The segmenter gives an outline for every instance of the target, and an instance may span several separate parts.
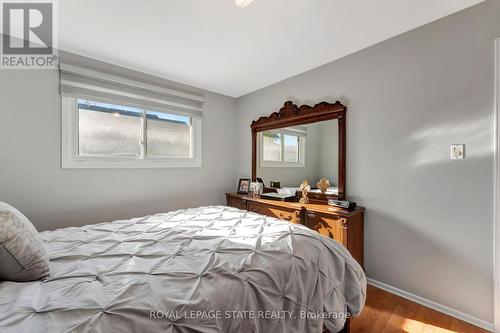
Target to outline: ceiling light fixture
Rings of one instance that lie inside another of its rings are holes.
[[[234,0],[234,2],[238,7],[243,8],[247,6],[253,2],[255,0]]]

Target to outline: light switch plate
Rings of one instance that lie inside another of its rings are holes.
[[[450,149],[450,159],[453,160],[465,159],[465,144],[451,144]]]

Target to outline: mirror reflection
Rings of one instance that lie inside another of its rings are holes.
[[[325,194],[338,194],[338,119],[266,131],[258,133],[257,141],[257,177],[262,179],[265,187],[269,187],[285,189],[296,190],[304,179],[308,179],[314,192],[320,193],[321,191],[315,187],[322,177],[329,180],[330,186]]]

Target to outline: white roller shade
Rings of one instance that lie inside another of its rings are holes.
[[[164,87],[141,82],[122,77],[72,65],[60,64],[61,74],[61,95],[71,97],[121,104],[125,104],[137,107],[141,107],[148,110],[188,115],[195,117],[201,117],[204,100],[203,96],[188,93]]]
[[[305,127],[288,127],[286,128],[274,130],[270,130],[269,132],[278,133],[295,136],[300,137],[306,137],[307,135],[307,128]]]

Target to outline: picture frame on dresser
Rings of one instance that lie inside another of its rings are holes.
[[[249,192],[250,187],[251,179],[247,178],[240,178],[238,183],[237,192],[239,194],[248,194]]]

